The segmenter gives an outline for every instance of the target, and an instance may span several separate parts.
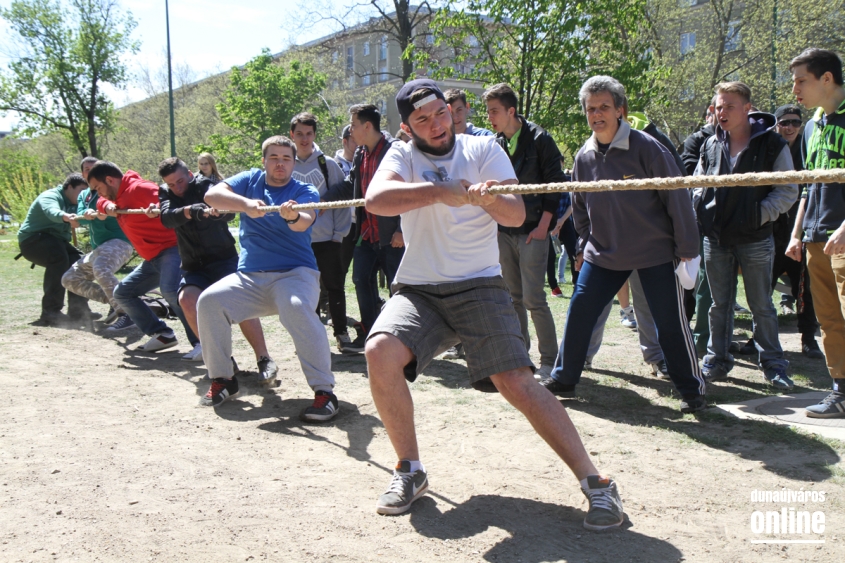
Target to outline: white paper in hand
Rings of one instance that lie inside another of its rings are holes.
[[[688,261],[681,261],[675,270],[675,272],[683,288],[689,290],[694,288],[697,280],[701,257],[698,256]]]

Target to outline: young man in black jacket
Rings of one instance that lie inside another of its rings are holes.
[[[710,332],[707,354],[704,358],[703,371],[708,382],[725,380],[734,363],[729,347],[733,332],[733,305],[735,301],[737,268],[742,270],[745,290],[755,327],[755,339],[759,353],[759,364],[768,383],[777,389],[791,390],[794,385],[785,372],[788,365],[779,341],[777,313],[772,303],[771,290],[774,246],[772,226],[781,214],[787,212],[797,198],[798,188],[793,184],[779,186],[739,187],[696,189],[694,199],[699,224],[704,235],[704,259],[713,302],[709,310]],[[757,172],[775,172],[793,170],[792,158],[786,142],[774,131],[775,119],[771,114],[751,111],[751,90],[741,81],[716,84],[716,133],[705,142],[695,175],[718,175]]]
[[[526,346],[530,350],[527,313],[530,311],[537,335],[541,364],[535,375],[541,378],[550,376],[557,354],[557,340],[554,320],[547,302],[544,286],[549,247],[549,234],[554,227],[552,219],[558,210],[560,193],[522,195],[526,211],[526,219],[520,227],[498,227],[498,237],[502,274],[509,289],[521,326]],[[502,83],[491,87],[482,95],[491,125],[497,133],[496,140],[509,156],[520,184],[556,183],[567,181],[562,166],[561,155],[553,139],[540,127],[517,114],[518,97],[511,87]]]
[[[361,206],[355,209],[356,216],[352,229],[357,243],[353,255],[353,279],[364,329],[352,343],[353,348],[363,348],[367,333],[372,327],[380,311],[382,303],[378,291],[378,269],[384,270],[389,285],[393,281],[404,253],[404,245],[399,216],[387,217],[377,216],[367,211]],[[344,182],[329,189],[322,199],[328,201],[359,199],[365,196],[371,180],[388,150],[397,141],[386,136],[380,130],[381,115],[375,105],[360,104],[350,107],[350,136],[357,148],[353,157],[352,167]]]
[[[180,158],[172,157],[160,162],[159,173],[165,183],[159,190],[161,223],[167,228],[175,229],[183,274],[178,295],[179,303],[192,330],[199,336],[197,321],[197,302],[203,290],[237,270],[238,254],[233,236],[229,233],[227,222],[233,218],[233,214],[222,215],[204,203],[204,196],[215,183],[201,175],[194,176]],[[278,369],[268,353],[259,319],[251,319],[240,323],[241,330],[255,352],[260,376],[268,383],[275,379]],[[198,342],[192,351],[181,358],[187,361],[202,361],[202,345]]]

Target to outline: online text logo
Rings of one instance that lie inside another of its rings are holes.
[[[754,538],[749,541],[752,543],[783,544],[824,544],[825,516],[823,511],[796,507],[795,504],[823,504],[825,500],[825,491],[817,491],[793,490],[784,488],[776,491],[751,491],[751,503],[769,505],[760,507],[751,514],[750,527]]]

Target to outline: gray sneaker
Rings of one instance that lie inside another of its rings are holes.
[[[589,501],[589,508],[583,524],[585,529],[593,531],[600,531],[619,526],[624,522],[624,513],[621,500],[615,482],[611,479],[597,475],[589,475],[587,479],[589,488],[586,489],[582,487],[582,491]]]
[[[806,407],[805,412],[806,416],[813,418],[845,418],[845,393],[835,391],[830,394],[818,404]]]
[[[412,473],[410,471],[410,460],[401,460],[397,464],[390,484],[386,492],[380,496],[377,505],[377,513],[381,514],[396,515],[401,514],[409,510],[412,503],[426,493],[428,488],[427,474],[422,470],[418,470]]]

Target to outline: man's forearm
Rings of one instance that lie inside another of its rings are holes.
[[[209,189],[204,199],[208,205],[216,209],[230,210],[237,212],[246,212],[250,200],[232,192],[226,184],[219,184]]]
[[[492,204],[482,207],[497,223],[505,227],[519,227],[524,223],[526,214],[525,207],[521,196],[517,194],[499,194],[496,199]],[[548,220],[546,225],[548,228]]]
[[[792,233],[791,238],[801,240],[803,239],[803,221],[805,213],[805,209],[806,199],[801,198],[796,214],[795,224],[794,224]]]
[[[385,180],[370,185],[366,195],[366,209],[371,213],[382,216],[394,216],[439,202],[442,191],[441,187],[432,183],[407,183],[400,181]]]

